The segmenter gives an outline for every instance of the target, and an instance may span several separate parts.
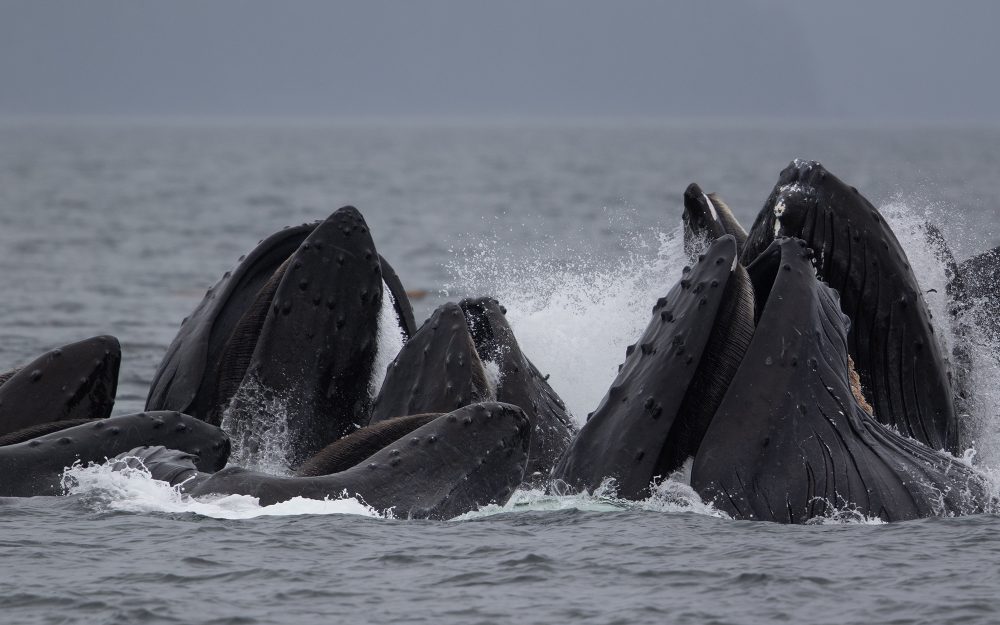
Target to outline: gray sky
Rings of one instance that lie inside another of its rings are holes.
[[[725,0],[660,2],[649,0],[398,0],[317,1],[207,0],[0,0],[0,115],[275,116],[555,117],[560,116],[887,118],[960,121],[1000,119],[1000,2],[977,0],[930,2],[898,0]]]

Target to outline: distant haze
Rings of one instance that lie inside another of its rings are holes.
[[[0,0],[0,115],[413,117],[547,117],[576,116],[840,118],[967,121],[1000,119],[1000,1],[731,0],[727,1],[460,0],[290,1]]]

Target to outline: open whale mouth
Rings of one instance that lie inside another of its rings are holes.
[[[693,257],[705,249],[711,241],[726,234],[724,227],[720,221],[717,209],[712,201],[697,184],[691,183],[685,191],[683,198],[684,209],[682,215],[682,220],[684,228],[684,248],[688,257]]]
[[[776,246],[770,246],[768,250],[756,258],[749,273],[754,295],[754,317],[755,323],[759,323],[761,316],[771,294],[775,280],[781,267],[781,249]],[[808,254],[812,256],[812,251],[808,249]]]
[[[508,349],[500,334],[504,329],[506,322],[500,321],[495,316],[505,314],[506,310],[497,300],[485,298],[463,300],[458,304],[462,310],[475,350],[484,369],[483,373],[494,399],[502,383],[503,373],[502,363]]]
[[[853,390],[863,407],[884,424],[931,447],[957,452],[960,448],[959,425],[948,358],[937,335],[920,283],[901,244],[878,209],[853,187],[840,180],[816,161],[794,161],[784,170],[755,222],[741,260],[749,267],[777,240],[787,236],[802,240],[814,253],[812,264],[816,275],[839,295],[839,309],[850,318],[847,350],[853,364]]]
[[[373,405],[370,425],[402,416],[430,412],[446,412],[475,403],[493,401],[514,405],[524,410],[532,426],[530,461],[528,472],[532,480],[545,479],[573,436],[574,427],[562,401],[521,349],[505,316],[506,310],[495,299],[484,297],[441,305],[403,347],[388,369],[384,383]]]
[[[382,259],[377,255],[364,218],[352,207],[341,208],[311,230],[306,238],[268,274],[251,298],[243,295],[246,305],[222,345],[214,376],[218,380],[208,420],[225,426],[234,436],[244,463],[294,467],[331,442],[361,426],[369,416],[377,368],[379,347],[394,330],[401,345],[400,317],[394,312],[396,301],[385,299],[386,284],[381,272]]]

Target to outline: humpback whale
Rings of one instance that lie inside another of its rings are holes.
[[[216,422],[220,420],[213,404],[218,372],[224,347],[238,323],[257,298],[261,290],[288,259],[323,222],[318,221],[283,229],[262,240],[250,253],[242,257],[237,267],[223,276],[218,283],[209,289],[204,298],[189,317],[185,318],[177,335],[169,347],[151,385],[147,401],[147,409],[174,409]],[[388,262],[379,254],[379,262],[384,282],[389,287],[401,328],[408,338],[415,330],[412,308],[397,274]]]
[[[448,302],[437,308],[405,344],[388,368],[381,388],[373,403],[369,424],[376,424],[397,417],[422,413],[450,411],[474,403],[496,399],[495,390],[490,388],[488,377],[469,330],[464,313],[459,304]]]
[[[378,511],[391,511],[397,518],[422,518],[447,519],[491,503],[504,504],[522,480],[527,464],[531,427],[523,411],[515,406],[499,403],[479,403],[434,418],[414,429],[406,428],[406,433],[349,467],[331,474],[311,476],[275,476],[231,466],[214,473],[201,472],[185,454],[172,453],[162,448],[135,449],[122,456],[123,463],[129,467],[141,462],[154,478],[168,481],[192,496],[216,494],[241,494],[256,497],[263,506],[297,497],[324,499],[344,495],[357,497]]]
[[[480,401],[494,400],[519,406],[523,409],[532,427],[530,459],[526,475],[533,480],[547,476],[571,439],[574,427],[562,401],[535,366],[522,352],[505,317],[506,310],[493,298],[477,298],[441,305],[405,345],[389,368],[381,390],[375,401],[370,424],[405,415],[429,412],[442,412]],[[487,374],[486,363],[493,369],[494,375]]]
[[[932,326],[930,314],[902,247],[878,210],[853,187],[849,187],[816,162],[795,160],[783,172],[752,227],[741,260],[747,266],[779,237],[798,237],[816,252],[817,275],[840,294],[840,306],[850,319],[849,352],[859,374],[864,393],[873,406],[875,418],[932,448],[960,452],[959,432],[947,364]]]
[[[146,408],[183,410],[212,424],[221,425],[225,413],[238,444],[247,445],[260,426],[261,405],[279,403],[287,423],[290,466],[295,466],[328,444],[355,429],[368,418],[371,402],[369,387],[377,346],[378,324],[386,275],[363,217],[352,207],[343,207],[319,224],[286,229],[263,241],[231,274],[227,274],[184,323],[153,380]],[[410,306],[392,269],[388,280],[399,287],[394,299],[396,306]]]
[[[138,446],[161,445],[188,453],[193,465],[204,471],[216,471],[225,466],[229,454],[230,444],[227,435],[218,428],[186,415],[167,411],[150,412],[109,418],[69,428],[20,443],[0,447],[0,497],[20,497],[63,494],[62,477],[65,468],[77,462],[84,464],[104,461]]]
[[[97,336],[49,351],[22,367],[0,375],[0,437],[24,430],[38,434],[65,428],[65,422],[75,425],[89,419],[103,419],[110,415],[115,401],[121,357],[119,341],[113,336]],[[23,433],[7,440],[25,440]],[[51,423],[63,423],[63,425],[45,425]]]
[[[459,304],[465,315],[477,352],[482,360],[492,363],[496,366],[496,401],[520,406],[527,416],[532,428],[530,459],[526,474],[533,482],[547,477],[552,468],[564,452],[576,430],[575,426],[562,400],[547,382],[548,376],[541,373],[522,351],[506,318],[506,309],[493,298],[462,299]]]
[[[738,243],[733,235],[724,235],[714,242],[693,268],[685,270],[683,279],[654,305],[650,323],[638,341],[626,350],[626,359],[609,390],[553,470],[556,491],[596,489],[606,478],[614,478],[618,497],[638,500],[648,495],[650,483],[677,470],[686,459],[694,455],[750,341],[754,323],[752,289],[745,270],[738,263]]]
[[[691,183],[684,192],[682,220],[684,227],[684,246],[687,256],[694,258],[702,246],[728,234],[733,236],[741,254],[747,238],[747,234],[726,203],[713,193],[705,194],[697,183]]]
[[[817,279],[812,252],[801,239],[781,238],[771,243],[747,269],[753,283],[758,320],[751,343],[701,442],[692,467],[691,485],[703,498],[735,518],[800,523],[844,508],[888,521],[980,512],[989,497],[987,483],[978,474],[946,453],[935,451],[882,425],[862,409],[851,392],[848,371],[848,321],[835,291]]]

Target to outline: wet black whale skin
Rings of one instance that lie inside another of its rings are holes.
[[[848,371],[848,318],[841,312],[838,294],[818,279],[804,240],[778,239],[748,267],[761,310],[753,340],[701,444],[692,467],[691,484],[701,497],[735,518],[800,523],[841,510],[853,510],[864,515],[894,521],[949,514],[968,514],[982,511],[988,499],[986,484],[978,474],[946,453],[935,451],[882,425],[860,407],[851,390]]]
[[[216,471],[226,465],[231,445],[228,436],[220,429],[190,416],[170,411],[154,411],[109,418],[66,429],[21,443],[0,447],[0,496],[13,497],[63,494],[61,480],[64,468],[78,462],[85,465],[92,462],[101,462],[142,445],[163,445],[192,455],[196,466],[202,471]]]
[[[747,266],[778,237],[798,237],[815,251],[818,276],[840,294],[840,307],[851,321],[847,346],[876,419],[931,447],[959,453],[961,445],[948,365],[934,334],[930,316],[920,288],[903,249],[880,212],[854,188],[842,182],[815,161],[794,161],[783,172],[751,229],[741,261]]]
[[[631,499],[645,498],[653,478],[666,476],[696,452],[719,399],[708,396],[695,383],[700,377],[714,375],[722,365],[720,351],[737,350],[728,366],[733,372],[749,340],[753,313],[749,281],[743,268],[737,264],[737,240],[727,235],[717,240],[694,266],[653,308],[651,321],[638,341],[627,350],[625,361],[607,393],[552,472],[560,490],[595,490],[605,478],[614,478],[618,496]],[[747,316],[744,337],[708,347],[717,326],[740,325],[721,312],[728,298],[739,297],[741,288],[744,301],[743,315]],[[727,381],[719,380],[723,390]]]

